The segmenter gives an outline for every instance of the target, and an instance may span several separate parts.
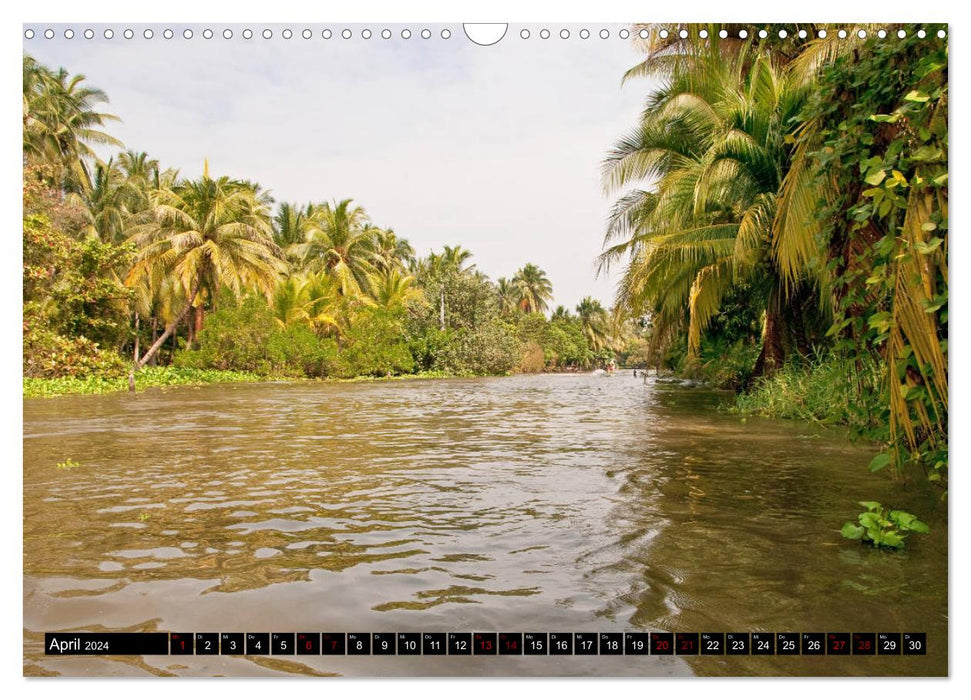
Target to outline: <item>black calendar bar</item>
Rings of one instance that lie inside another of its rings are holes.
[[[587,632],[458,632],[449,633],[391,632],[368,633],[272,632],[222,633],[212,632],[108,633],[67,632],[45,633],[45,654],[52,656],[92,655],[273,655],[408,656],[595,655],[599,656],[740,655],[869,656],[894,655],[926,655],[928,646],[926,632],[854,632],[703,632]]]
[[[170,654],[169,633],[105,633],[61,632],[61,633],[45,633],[45,654],[61,656],[76,655],[166,655]]]

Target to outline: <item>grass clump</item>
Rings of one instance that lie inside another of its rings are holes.
[[[873,362],[855,362],[832,354],[813,361],[801,359],[786,365],[770,376],[757,379],[747,390],[739,392],[732,410],[744,414],[809,421],[830,425],[844,425],[873,438],[880,438],[874,432],[886,425],[883,406],[880,368]]]

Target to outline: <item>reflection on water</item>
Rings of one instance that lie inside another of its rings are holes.
[[[24,406],[24,566],[25,672],[100,675],[327,674],[787,674],[946,674],[946,523],[933,495],[891,484],[865,470],[873,451],[803,424],[740,418],[715,410],[722,397],[704,390],[658,384],[621,373],[614,376],[572,375],[342,384],[286,383],[153,390],[142,394],[27,400]],[[651,657],[449,658],[279,658],[147,657],[143,659],[44,658],[41,633],[65,629],[208,631],[623,631],[927,631],[930,654],[925,658],[684,658]],[[904,552],[886,555],[843,540],[836,531],[863,498],[888,501],[928,516],[933,531]],[[70,470],[54,467],[69,457],[81,465]]]

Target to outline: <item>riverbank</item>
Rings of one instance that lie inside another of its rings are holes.
[[[153,387],[184,385],[197,385],[234,382],[248,382],[265,381],[271,378],[246,372],[165,367],[146,367],[136,374],[136,385],[138,389]],[[112,377],[98,376],[80,377],[34,378],[23,377],[23,394],[25,398],[47,397],[76,394],[101,394],[128,391],[127,376]]]
[[[444,378],[455,378],[475,375],[461,375],[436,372],[428,372],[378,377],[372,376],[362,376],[347,378],[313,378],[286,376],[271,376],[239,371],[166,367],[151,367],[140,370],[136,377],[136,389],[140,391],[146,388],[173,386],[195,386],[229,383],[279,382],[283,381],[294,382],[353,383],[380,381]],[[23,382],[23,398],[52,397],[70,395],[95,395],[128,391],[127,377],[111,377],[90,376],[86,377],[36,378],[24,377]]]
[[[136,390],[155,387],[176,386],[196,386],[227,383],[254,382],[301,382],[346,383],[400,381],[422,379],[451,379],[481,376],[504,376],[450,373],[433,371],[385,376],[366,375],[346,378],[331,377],[325,378],[313,378],[282,375],[266,375],[239,371],[162,366],[142,368],[136,376]],[[23,378],[23,398],[52,397],[70,395],[95,395],[128,391],[127,377],[88,376],[84,377],[40,378]],[[573,368],[566,368],[556,371],[545,371],[537,374],[575,374],[590,371]]]
[[[746,415],[797,420],[835,426],[845,426],[860,432],[873,428],[873,417],[879,407],[860,404],[858,384],[875,385],[880,379],[873,367],[861,374],[846,361],[830,360],[802,366],[787,366],[775,374],[759,381],[749,390],[736,394],[724,408],[731,412]],[[196,386],[228,383],[277,382],[281,381],[300,382],[346,383],[477,376],[442,372],[427,372],[385,376],[361,376],[346,378],[312,378],[281,375],[267,375],[241,371],[162,366],[143,368],[136,376],[136,390],[170,386]],[[128,391],[127,377],[86,376],[43,379],[24,377],[23,394],[25,398],[104,394]],[[668,376],[669,381],[692,381],[675,373]],[[698,384],[717,386],[714,381],[694,380]]]

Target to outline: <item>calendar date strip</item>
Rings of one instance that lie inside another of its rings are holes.
[[[585,632],[499,633],[495,632],[405,633],[380,632],[300,633],[173,632],[122,633],[58,632],[45,634],[45,654],[50,656],[103,655],[175,655],[286,656],[309,655],[370,656],[499,656],[516,655],[535,656],[584,655],[614,656],[717,655],[832,656],[927,655],[926,632],[898,632],[751,632],[704,633],[662,632]]]

